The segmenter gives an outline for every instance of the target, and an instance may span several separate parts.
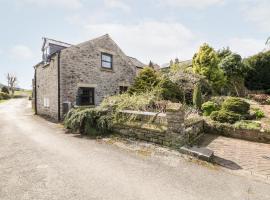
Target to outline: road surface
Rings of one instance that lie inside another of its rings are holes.
[[[266,183],[241,176],[237,176],[222,170],[214,170],[207,167],[190,162],[180,158],[176,165],[169,165],[158,160],[140,156],[105,143],[100,143],[95,140],[84,139],[65,133],[60,125],[50,123],[32,114],[29,102],[25,99],[13,99],[0,105],[0,200],[7,200],[100,200],[153,200],[218,200],[230,200],[234,199],[245,200],[251,199],[270,200],[270,185]]]

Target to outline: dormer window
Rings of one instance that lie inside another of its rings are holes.
[[[113,56],[110,54],[105,53],[101,53],[101,66],[102,68],[111,69],[113,68]]]

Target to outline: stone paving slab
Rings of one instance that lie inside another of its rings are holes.
[[[214,151],[214,162],[224,167],[234,171],[246,171],[253,175],[262,177],[270,180],[270,144],[266,144],[254,142],[247,141],[215,135],[206,134],[199,143],[199,146],[204,147]]]

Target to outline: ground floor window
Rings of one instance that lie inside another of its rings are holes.
[[[83,88],[79,88],[78,92],[77,101],[77,105],[85,106],[88,105],[95,105],[95,97],[94,99],[95,90],[94,88],[90,88],[82,87]]]
[[[127,86],[120,86],[119,89],[119,93],[122,94],[126,92],[127,92],[128,88]]]

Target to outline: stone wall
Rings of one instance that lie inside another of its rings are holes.
[[[36,100],[37,106],[36,110],[39,115],[47,116],[53,119],[53,120],[57,120],[58,118],[58,80],[58,58],[57,54],[51,58],[51,62],[48,64],[44,66],[44,64],[40,64],[34,68],[36,68],[36,87],[37,95],[36,93],[37,98]]]
[[[207,121],[205,124],[205,128],[204,128],[206,133],[221,135],[234,138],[246,140],[251,141],[266,143],[270,143],[270,131],[256,129],[252,130],[253,129],[248,129],[234,128],[232,125],[228,124],[224,124],[216,122],[211,121]]]
[[[159,116],[165,118],[166,122],[166,128],[145,128],[143,123],[140,123],[140,126],[136,126],[127,124],[118,124],[114,127],[114,131],[126,137],[133,138],[155,143],[173,148],[178,149],[184,145],[190,144],[194,142],[199,135],[203,134],[203,130],[204,126],[203,120],[198,119],[191,121],[187,124],[185,124],[184,117],[184,112],[183,108],[181,104],[169,104],[167,108],[166,114]],[[164,125],[164,120],[160,120],[162,121],[161,125]],[[148,119],[148,117],[144,118],[139,119]],[[144,123],[148,123],[147,121]],[[139,113],[141,115],[143,114]]]
[[[119,93],[119,86],[131,86],[136,75],[136,67],[132,65],[129,59],[113,41],[107,34],[105,36],[65,49],[61,51],[61,82],[60,86],[61,90],[61,102],[70,102],[74,105],[76,102],[76,98],[79,87],[91,87],[95,89],[95,103],[96,105],[100,104],[104,97],[114,95]],[[107,53],[113,55],[113,70],[101,68],[101,53]]]

